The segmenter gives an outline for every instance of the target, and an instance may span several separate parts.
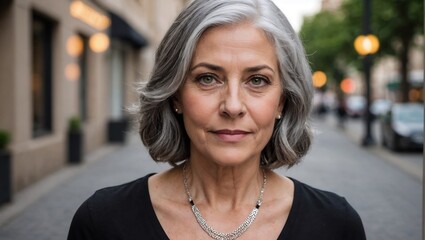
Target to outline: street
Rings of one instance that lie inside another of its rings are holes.
[[[368,240],[420,240],[422,231],[422,181],[415,175],[388,160],[377,150],[364,149],[346,133],[336,128],[331,122],[323,120],[313,121],[314,138],[312,148],[300,164],[288,170],[284,169],[275,170],[280,174],[290,176],[318,188],[335,192],[345,197],[361,216]],[[133,136],[130,140],[128,145],[122,147],[112,146],[95,156],[91,156],[89,161],[81,165],[70,167],[40,183],[38,187],[44,189],[40,185],[49,186],[44,188],[45,194],[39,194],[34,190],[29,189],[17,195],[14,204],[7,205],[0,208],[0,240],[31,240],[66,239],[68,229],[73,215],[79,205],[97,189],[108,186],[120,184],[140,177],[151,172],[157,172],[167,168],[167,164],[157,164],[152,161],[137,138]],[[417,153],[413,158],[415,163],[421,154]],[[422,172],[422,162],[417,166]],[[33,202],[27,203],[31,197]],[[19,208],[19,204],[24,207]]]
[[[409,151],[403,151],[395,152],[386,148],[382,144],[382,138],[380,122],[376,120],[371,123],[371,135],[375,142],[375,144],[369,148],[370,151],[381,157],[405,171],[422,182],[423,177],[422,173],[423,169],[423,156],[422,152],[417,150]],[[345,123],[346,127],[342,131],[346,133],[354,142],[360,144],[365,134],[364,125],[364,120],[360,118],[356,119],[348,118]],[[326,120],[329,124],[333,126],[337,126],[337,120],[330,115]]]
[[[301,164],[287,171],[278,171],[284,174],[295,177],[316,187],[333,191],[345,197],[361,215],[368,240],[398,240],[402,239],[417,240],[422,239],[422,179],[400,167],[404,165],[403,158],[398,159],[397,163],[383,157],[391,154],[377,146],[369,150],[362,148],[357,140],[356,136],[360,137],[363,132],[359,123],[347,123],[345,131],[328,126],[338,126],[332,121],[326,120],[316,121],[313,127],[316,131],[316,136],[311,151]],[[422,172],[422,163],[416,163],[423,158],[421,152],[409,155],[417,167],[417,171]]]

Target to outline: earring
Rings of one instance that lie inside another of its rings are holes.
[[[175,112],[178,113],[179,113],[179,109],[177,108],[175,108]]]
[[[279,120],[281,119],[281,114],[277,114],[279,115],[275,118]]]

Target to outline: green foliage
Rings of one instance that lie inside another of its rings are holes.
[[[78,116],[74,116],[69,119],[69,131],[72,132],[77,132],[81,131],[81,121],[79,117]]]
[[[414,44],[414,39],[416,35],[423,35],[423,12],[424,6],[423,0],[370,0],[372,4],[371,17],[371,32],[375,34],[380,41],[380,49],[378,53],[375,57],[380,58],[384,56],[392,56],[397,58],[400,65],[401,84],[399,93],[401,101],[405,102],[408,101],[408,93],[409,89],[408,76],[408,69],[409,51]],[[358,20],[362,18],[362,14],[361,10],[363,1],[353,0],[346,0],[343,4],[342,8],[347,20],[347,26],[351,28],[356,24],[358,24]],[[361,27],[357,33],[361,33]]]
[[[1,129],[0,130],[0,150],[5,150],[11,141],[11,136],[9,132],[5,130]]]
[[[423,0],[371,0],[371,16],[370,20],[372,33],[376,35],[380,41],[381,44],[378,57],[389,55],[394,56],[398,55],[401,48],[399,44],[410,44],[416,34],[423,34],[423,8]],[[355,0],[345,0],[342,5],[341,9],[346,18],[346,26],[354,37],[362,33],[363,1]]]
[[[350,39],[350,35],[345,30],[343,15],[337,12],[322,11],[315,15],[304,19],[304,22],[300,31],[300,36],[304,43],[307,55],[313,71],[320,70],[325,72],[331,80],[338,81],[342,79],[345,65],[341,58],[339,56],[342,49],[347,48],[344,46]]]
[[[352,66],[360,70],[361,64],[360,58],[354,49],[353,43],[356,37],[362,33],[363,19],[363,1],[357,0],[345,0],[339,10],[330,12],[328,11],[322,11],[312,16],[305,18],[300,31],[300,36],[303,40],[310,63],[313,71],[317,70],[321,70],[327,73],[331,80],[336,81],[340,81],[344,76],[348,66]],[[398,57],[401,65],[406,64],[400,57],[406,49],[412,45],[414,36],[419,34],[423,34],[423,0],[371,0],[371,30],[378,38],[380,42],[380,49],[374,57],[378,59],[387,55]]]

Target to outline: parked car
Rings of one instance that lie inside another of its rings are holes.
[[[345,103],[345,111],[348,117],[357,118],[363,116],[364,113],[366,108],[366,101],[365,97],[361,96],[354,95],[346,98]]]
[[[392,101],[384,99],[377,99],[372,102],[370,109],[372,115],[374,119],[378,119],[381,116],[389,111],[391,107],[392,103]]]
[[[424,105],[416,103],[396,103],[398,104],[393,104],[389,111],[381,117],[381,124],[382,144],[387,147],[395,151],[399,150],[414,149],[423,149],[424,116]]]

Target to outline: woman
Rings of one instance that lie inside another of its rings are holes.
[[[79,208],[72,222],[68,239],[286,239],[365,239],[362,223],[357,213],[343,198],[331,193],[315,189],[298,181],[274,173],[272,169],[284,166],[290,167],[298,162],[306,153],[310,144],[310,133],[307,121],[310,112],[312,96],[311,75],[301,42],[285,17],[270,0],[195,0],[178,17],[165,36],[157,52],[152,76],[140,89],[140,136],[155,161],[168,162],[174,167],[163,173],[149,175],[130,183],[98,191]]]

